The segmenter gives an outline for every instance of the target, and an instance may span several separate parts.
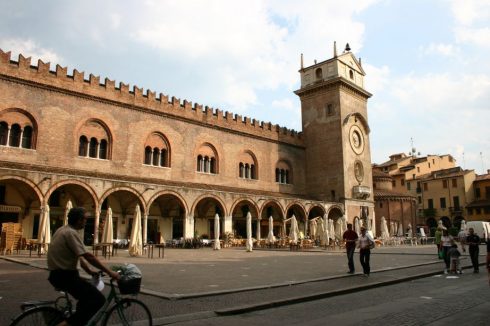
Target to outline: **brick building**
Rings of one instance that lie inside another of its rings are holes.
[[[300,69],[301,88],[295,92],[301,99],[303,132],[299,133],[285,128],[160,94],[95,76],[58,66],[54,67],[39,60],[37,65],[31,65],[31,59],[20,56],[16,62],[8,52],[0,51],[0,222],[12,221],[22,223],[24,238],[38,237],[39,216],[43,207],[50,206],[50,222],[52,230],[62,225],[67,202],[87,208],[91,214],[85,230],[85,243],[96,242],[109,207],[113,213],[115,238],[128,238],[136,206],[140,206],[143,218],[143,238],[145,242],[176,238],[191,238],[197,235],[213,237],[213,218],[217,213],[221,218],[221,231],[245,236],[245,216],[249,211],[253,216],[254,235],[259,227],[262,235],[267,235],[269,215],[273,217],[275,234],[280,233],[284,220],[295,214],[303,231],[308,234],[308,219],[326,215],[334,220],[345,215],[349,221],[362,217],[374,220],[367,100],[371,95],[364,88],[364,72],[360,63],[347,47],[343,53],[325,61]]]

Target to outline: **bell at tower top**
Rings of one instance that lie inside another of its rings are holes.
[[[349,44],[347,42],[345,49],[341,54],[337,55],[336,43],[334,41],[334,50],[333,57],[327,60],[320,62],[316,62],[312,65],[307,67],[303,67],[303,54],[301,54],[301,69],[299,70],[301,77],[301,89],[313,87],[316,85],[340,79],[352,84],[365,91],[364,82],[365,73],[362,67],[360,58],[359,61],[351,51]]]

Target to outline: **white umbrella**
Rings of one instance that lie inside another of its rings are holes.
[[[246,250],[247,252],[251,252],[253,249],[252,230],[252,217],[250,212],[248,212],[246,216],[246,231],[247,235],[246,246]]]
[[[334,225],[335,229],[335,236],[337,240],[341,240],[342,238],[341,230],[342,226],[341,228],[342,221],[341,223],[341,218],[338,218]]]
[[[328,219],[329,236],[331,239],[335,239],[335,227],[333,219]]]
[[[324,232],[324,228],[323,221],[322,219],[317,219],[316,224],[317,229],[316,232],[316,236],[320,241],[320,246],[322,243],[321,244],[322,239],[322,233]]]
[[[290,232],[289,237],[292,244],[297,244],[298,242],[299,230],[297,221],[295,216],[294,215],[291,217],[291,221]]]
[[[69,212],[73,207],[71,200],[68,200],[66,206],[64,217],[64,220],[63,225],[67,225],[68,223],[68,214]]]
[[[49,244],[51,236],[50,231],[50,209],[48,204],[47,203],[43,209],[42,207],[40,226],[39,225],[39,230],[38,243],[43,246],[43,251],[48,249],[44,247],[44,244]]]
[[[132,256],[138,256],[142,255],[143,251],[142,236],[141,217],[141,213],[139,204],[137,204],[135,208],[135,212],[131,234],[129,248],[129,254]]]
[[[404,234],[403,226],[401,222],[399,222],[397,230],[397,235],[398,237],[402,237]]]
[[[384,215],[381,219],[381,237],[383,240],[387,240],[391,237],[390,236],[388,229],[387,223],[385,218]]]
[[[271,215],[269,218],[269,228],[268,237],[267,239],[268,243],[273,244],[276,240],[273,231],[273,218]]]
[[[355,231],[359,236],[361,231],[360,232],[361,227],[359,218],[355,218]]]
[[[107,211],[106,221],[105,221],[103,230],[101,242],[104,243],[108,243],[112,244],[113,242],[113,224],[112,209],[109,207]]]
[[[329,240],[330,236],[329,227],[328,218],[326,214],[324,214],[323,221],[324,230],[323,235],[325,245],[328,246],[329,244]]]
[[[219,250],[221,249],[220,242],[220,219],[218,214],[215,214],[214,225],[214,229],[215,237],[213,247],[214,250]]]
[[[413,232],[411,223],[408,223],[407,230],[408,228],[407,232],[407,236],[408,238],[412,238],[413,236]]]
[[[313,219],[309,221],[310,225],[310,238],[314,240],[316,236],[317,228],[317,223],[315,219]]]
[[[466,227],[466,222],[465,220],[461,220],[461,224],[460,231],[466,231],[467,225]]]

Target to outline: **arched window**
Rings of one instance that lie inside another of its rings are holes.
[[[107,159],[107,146],[108,148],[107,140],[103,139],[102,139],[100,143],[99,150],[99,158],[102,159]]]
[[[30,149],[32,146],[32,138],[33,130],[31,126],[25,126],[22,135],[22,142],[21,147],[24,148]]]
[[[244,164],[240,162],[239,165],[239,176],[240,178],[244,178]]]
[[[90,140],[89,147],[89,157],[93,158],[97,158],[98,146],[98,142],[96,138],[94,137],[93,136]]]
[[[277,165],[276,172],[276,182],[282,184],[291,184],[292,179],[291,176],[291,169],[289,163],[288,163],[284,161],[280,161]]]
[[[197,159],[197,171],[199,172],[203,172],[204,168],[203,170],[203,158],[200,154]]]
[[[17,124],[13,124],[10,130],[9,141],[9,146],[14,147],[19,147],[20,145],[21,129],[19,125]]]
[[[214,147],[210,143],[205,143],[200,146],[197,152],[198,162],[197,171],[199,172],[206,173],[217,174],[219,169],[218,164],[217,153]]]
[[[166,157],[167,159],[167,151],[166,149],[162,149],[161,151],[160,158],[160,166],[164,167],[167,166]]]
[[[351,71],[350,69],[349,74],[350,79],[354,79],[354,74],[352,70]]]
[[[83,124],[78,132],[80,136],[79,141],[79,156],[102,159],[107,160],[111,158],[112,137],[107,126],[101,121],[94,119],[90,119]]]
[[[88,140],[86,136],[82,135],[79,140],[79,156],[86,157],[88,152]]]
[[[170,147],[166,137],[162,133],[158,132],[154,132],[149,135],[145,143],[145,156],[144,160],[145,164],[151,165],[159,167],[170,167]]]
[[[323,75],[322,70],[321,68],[317,68],[315,71],[315,75],[317,80],[321,80],[323,79]]]
[[[251,179],[256,179],[255,165],[253,164],[252,164],[250,169],[250,173]]]
[[[160,161],[160,152],[159,148],[155,148],[157,147],[153,148],[153,160],[152,164],[155,166],[158,166]]]
[[[147,146],[145,149],[145,159],[144,164],[151,165],[152,159],[152,150],[150,146]]]
[[[246,179],[250,179],[250,167],[248,163],[246,164],[245,165],[245,177]]]
[[[6,122],[2,121],[1,123],[0,121],[0,145],[7,145],[8,133],[8,125]]]

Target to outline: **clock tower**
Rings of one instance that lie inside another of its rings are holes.
[[[305,139],[306,151],[306,187],[309,195],[320,200],[343,203],[345,207],[345,214],[350,222],[357,216],[363,218],[374,213],[373,205],[371,157],[369,136],[370,132],[367,113],[367,100],[372,96],[364,87],[364,80],[365,74],[360,61],[352,53],[348,44],[342,54],[337,55],[335,43],[333,58],[303,68],[303,58],[301,58],[301,88],[294,92],[301,98],[302,128]]]

